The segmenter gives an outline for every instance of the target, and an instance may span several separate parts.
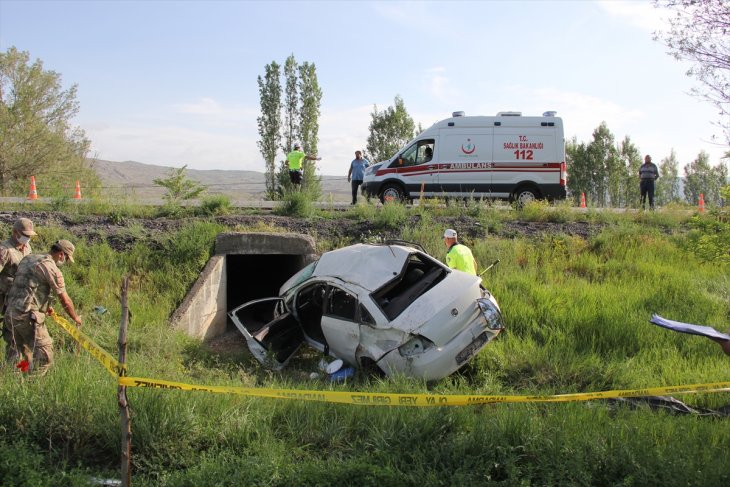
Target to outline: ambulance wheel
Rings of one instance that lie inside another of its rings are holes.
[[[405,199],[405,195],[402,189],[398,184],[391,183],[384,186],[382,191],[380,194],[380,199],[383,204],[387,201],[394,201],[403,202]]]
[[[521,187],[513,194],[513,199],[520,207],[529,202],[534,201],[539,198],[539,193],[534,189],[530,187]]]

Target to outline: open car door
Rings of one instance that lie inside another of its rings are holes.
[[[246,339],[248,347],[254,357],[267,367],[276,370],[282,369],[303,343],[304,337],[298,322],[289,312],[282,297],[253,300],[234,309],[228,313],[234,324]]]

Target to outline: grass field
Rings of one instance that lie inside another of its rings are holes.
[[[312,352],[301,352],[285,372],[273,373],[261,368],[245,351],[215,354],[204,344],[168,329],[167,320],[211,255],[216,234],[229,229],[207,218],[192,219],[176,233],[139,241],[122,253],[102,241],[77,241],[77,264],[63,268],[70,294],[86,320],[84,331],[115,355],[120,310],[118,295],[122,276],[130,275],[129,374],[201,384],[278,388],[450,394],[531,395],[643,388],[730,380],[730,358],[708,339],[670,332],[647,323],[653,312],[676,320],[713,326],[725,332],[730,326],[730,266],[726,257],[728,241],[712,239],[726,231],[727,217],[722,212],[699,216],[683,210],[620,215],[532,205],[520,210],[498,211],[478,203],[456,208],[361,205],[344,214],[315,214],[310,218],[346,218],[372,221],[374,229],[397,228],[402,239],[418,242],[439,259],[444,252],[436,217],[478,222],[485,232],[467,241],[481,265],[500,259],[500,264],[484,276],[484,283],[500,301],[508,328],[461,371],[432,385],[401,377],[382,379],[360,376],[343,385],[306,379],[320,357]],[[460,407],[418,408],[342,405],[151,389],[129,389],[133,423],[133,484],[155,486],[288,485],[521,485],[670,485],[723,486],[730,485],[730,424],[727,419],[656,411],[644,406],[621,406],[603,401],[548,404],[496,404]],[[0,482],[3,486],[88,485],[90,478],[118,478],[120,435],[115,380],[85,352],[76,353],[72,341],[53,325],[48,325],[56,342],[57,363],[45,378],[27,377],[7,366],[0,369]],[[586,237],[556,233],[497,236],[501,225],[517,221],[588,222],[594,230]],[[730,402],[730,392],[678,396],[691,407],[716,409]],[[36,250],[61,237],[75,238],[65,228],[45,226],[34,243]],[[318,246],[322,251],[353,242],[319,234]],[[92,311],[97,304],[110,310],[100,317]]]

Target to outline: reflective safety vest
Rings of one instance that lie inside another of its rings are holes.
[[[288,162],[290,171],[299,170],[302,168],[302,162],[306,155],[304,152],[295,150],[291,152],[287,155]]]
[[[450,268],[459,270],[476,276],[475,262],[472,253],[468,247],[462,244],[456,243],[450,247],[446,255],[446,263]]]
[[[7,296],[7,312],[11,313],[15,316],[32,311],[46,313],[51,301],[53,297],[50,283],[45,279],[39,278],[35,271],[36,266],[43,265],[51,265],[56,268],[55,262],[49,254],[34,254],[28,256],[22,260],[18,268],[13,285]]]

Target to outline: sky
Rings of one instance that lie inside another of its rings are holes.
[[[650,154],[657,163],[674,149],[682,167],[704,150],[716,166],[728,147],[711,142],[718,114],[711,105],[688,94],[697,81],[684,75],[690,65],[674,60],[660,43],[651,39],[654,31],[664,28],[665,11],[654,9],[648,1],[364,1],[134,1],[92,0],[78,1],[0,0],[0,51],[15,47],[42,61],[45,69],[60,73],[64,88],[77,85],[80,111],[72,123],[83,129],[92,143],[91,156],[107,160],[204,169],[264,171],[264,161],[257,147],[260,109],[257,78],[271,60],[282,64],[292,53],[298,62],[314,62],[322,93],[319,139],[320,175],[345,175],[356,150],[365,148],[372,110],[388,108],[398,94],[416,123],[425,128],[461,109],[468,115],[494,115],[500,111],[517,111],[533,116],[553,109],[563,119],[566,139],[589,143],[594,130],[604,121],[618,142],[629,136],[642,154]]]

